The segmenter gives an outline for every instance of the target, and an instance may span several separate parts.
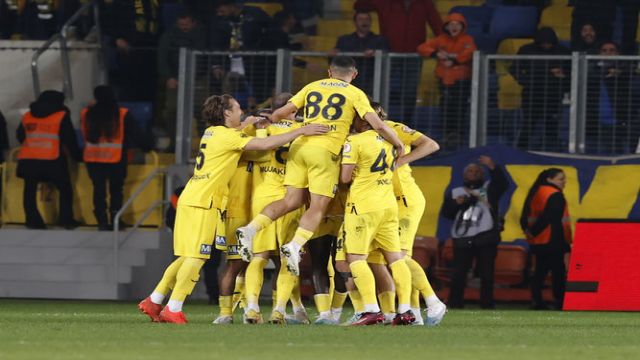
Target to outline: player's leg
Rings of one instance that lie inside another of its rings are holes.
[[[160,322],[168,322],[182,324],[187,322],[182,311],[183,304],[187,296],[191,294],[200,276],[200,271],[206,259],[199,258],[185,257],[176,275],[176,282],[167,305],[159,315]]]
[[[293,289],[298,281],[298,277],[292,274],[286,270],[285,260],[281,259],[281,263],[277,281],[277,294],[276,305],[273,309],[268,323],[277,324],[283,324],[286,322],[285,317],[286,307],[288,302],[292,295]]]
[[[326,235],[321,237],[310,240],[307,244],[307,249],[311,257],[312,277],[312,281],[314,288],[314,301],[319,315],[314,324],[336,324],[331,317],[331,296],[329,292],[330,288],[329,279],[329,275],[327,269],[331,251],[332,239],[332,235]]]
[[[389,271],[386,264],[373,263],[368,259],[369,265],[375,277],[377,294],[380,307],[385,316],[385,323],[390,323],[396,315],[396,294],[394,280]]]
[[[246,267],[246,263],[239,259],[231,259],[227,258],[226,265],[220,283],[220,291],[219,304],[220,310],[218,318],[213,322],[217,324],[225,324],[233,322],[233,295],[235,288],[236,278],[241,271]]]
[[[150,295],[141,302],[138,305],[139,310],[149,316],[153,322],[159,322],[159,315],[162,309],[162,305],[165,298],[174,287],[176,282],[176,276],[184,260],[184,257],[178,257],[167,267],[160,281]]]
[[[246,308],[244,309],[245,317],[249,323],[258,323],[260,318],[259,298],[264,280],[264,269],[268,262],[270,256],[270,252],[258,252],[260,253],[255,253],[245,272],[245,290],[247,302]]]

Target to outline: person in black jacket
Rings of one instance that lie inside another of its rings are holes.
[[[493,296],[494,268],[502,224],[499,214],[498,203],[508,186],[507,178],[502,169],[488,156],[481,156],[477,163],[473,163],[466,166],[463,175],[463,186],[452,189],[446,196],[442,212],[444,217],[454,220],[451,232],[454,250],[454,267],[448,304],[449,308],[462,308],[464,304],[464,292],[467,274],[472,264],[473,259],[476,258],[481,281],[480,298],[481,308],[490,309],[495,307]],[[485,179],[482,164],[489,169],[490,181]]]
[[[45,182],[55,185],[59,191],[59,217],[58,224],[69,230],[76,227],[80,224],[74,219],[72,207],[73,197],[67,161],[66,153],[76,160],[81,160],[81,154],[74,129],[72,125],[69,110],[64,104],[65,98],[62,92],[48,90],[41,93],[37,100],[30,104],[30,111],[26,113],[21,124],[17,127],[16,136],[22,146],[18,155],[17,176],[24,179],[24,193],[23,202],[26,219],[26,227],[33,229],[45,229],[46,226],[37,208],[36,197],[38,183]],[[44,133],[42,138],[38,138],[38,134],[42,134],[38,128],[38,122],[43,123],[45,127],[44,131],[48,131],[49,125],[44,123],[56,116],[62,117],[58,124],[59,128],[57,132]],[[48,139],[52,139],[51,146],[44,143]],[[35,139],[41,143],[31,143]]]
[[[521,60],[512,62],[509,72],[523,88],[522,97],[523,123],[518,140],[518,147],[526,150],[534,148],[540,148],[540,146],[531,146],[531,140],[536,129],[543,129],[542,145],[545,150],[558,151],[559,147],[559,126],[562,100],[565,92],[569,91],[570,79],[570,61],[563,61],[551,60]],[[553,29],[546,27],[539,29],[534,39],[534,43],[524,45],[518,50],[518,55],[568,55],[570,50],[559,44],[557,36]]]
[[[151,149],[150,139],[138,127],[131,113],[127,109],[119,107],[112,89],[107,86],[97,86],[94,91],[95,103],[82,112],[82,132],[85,142],[83,157],[94,188],[93,195],[94,212],[98,225],[99,230],[106,231],[112,229],[114,217],[123,205],[123,189],[127,171],[127,149],[136,145],[146,151]],[[106,192],[107,184],[109,188],[110,200],[109,212],[111,219],[111,224],[107,216]]]
[[[566,184],[566,176],[562,170],[557,168],[549,168],[540,173],[529,191],[524,204],[521,216],[520,223],[530,245],[530,253],[534,255],[536,260],[534,274],[531,279],[532,307],[536,310],[544,310],[548,309],[542,298],[542,290],[548,271],[552,272],[552,285],[555,303],[553,308],[562,309],[566,278],[564,255],[571,250],[570,244],[572,240],[570,219],[566,200],[562,192]]]

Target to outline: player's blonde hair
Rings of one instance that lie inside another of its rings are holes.
[[[201,114],[203,119],[208,125],[213,126],[219,126],[225,124],[225,120],[224,111],[232,108],[234,98],[231,95],[225,94],[223,95],[213,95],[206,99],[202,107]]]

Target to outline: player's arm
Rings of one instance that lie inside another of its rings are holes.
[[[356,164],[342,164],[341,166],[340,181],[341,183],[348,184],[352,182],[353,172],[355,168]]]
[[[279,108],[272,113],[270,118],[272,122],[277,122],[288,117],[291,113],[293,113],[297,112],[298,108],[297,106],[290,102],[287,103],[287,104]]]
[[[381,120],[378,115],[374,112],[367,112],[363,118],[370,124],[373,129],[396,148],[397,154],[404,154],[404,144],[394,131]]]
[[[270,136],[267,138],[253,138],[245,145],[244,150],[267,150],[274,149],[290,142],[302,135],[309,136],[318,135],[327,133],[329,130],[328,126],[317,124],[310,124],[294,130],[290,132],[282,134]]]
[[[411,143],[412,149],[409,153],[402,156],[397,159],[396,163],[396,167],[399,167],[405,164],[407,164],[425,157],[441,149],[438,143],[432,139],[422,134],[420,137]]]

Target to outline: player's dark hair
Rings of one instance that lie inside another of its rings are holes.
[[[206,99],[202,107],[201,115],[203,120],[210,126],[223,126],[225,123],[224,110],[231,110],[234,98],[230,95],[226,94],[223,95],[213,95]]]
[[[563,172],[563,170],[558,168],[549,168],[542,171],[538,176],[530,189],[524,202],[523,209],[520,220],[521,228],[525,231],[528,227],[528,219],[530,212],[530,208],[531,202],[541,185],[551,185],[547,179],[552,178]]]
[[[384,109],[380,103],[374,101],[370,101],[370,104],[371,106],[379,117],[383,120],[387,119],[387,115],[388,116]]]
[[[349,73],[355,71],[356,65],[355,60],[351,57],[347,56],[337,55],[331,59],[330,66],[332,70],[337,72],[344,73]]]
[[[99,142],[99,138],[103,136],[110,140],[117,133],[120,125],[119,118],[119,108],[112,87],[102,85],[95,87],[94,92],[95,104],[89,107],[86,115],[87,137],[87,141],[93,143]]]
[[[353,16],[353,20],[355,23],[356,18],[360,15],[367,15],[371,20],[371,14],[367,11],[366,11],[359,10],[355,12]]]

